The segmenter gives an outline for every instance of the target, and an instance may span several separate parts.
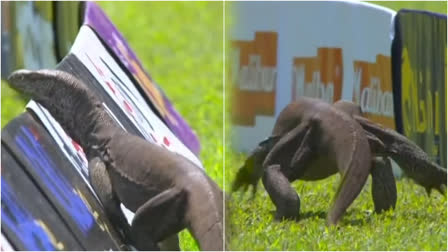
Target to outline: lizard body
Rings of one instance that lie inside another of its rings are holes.
[[[20,70],[13,73],[8,80],[13,88],[28,95],[48,109],[69,135],[83,147],[89,161],[89,176],[93,187],[113,223],[122,228],[132,244],[139,250],[152,250],[159,249],[158,242],[162,249],[179,249],[178,244],[176,233],[187,227],[198,242],[201,250],[223,250],[223,225],[222,221],[223,197],[221,189],[202,170],[189,160],[168,150],[122,130],[104,109],[100,101],[82,82],[66,72],[55,70],[46,70],[34,71]],[[130,227],[119,206],[120,202],[136,214]]]
[[[323,102],[308,98],[304,98],[287,106],[279,115],[270,138],[275,143],[259,148],[258,160],[251,170],[258,170],[258,174],[262,174],[263,183],[270,196],[277,208],[276,218],[297,218],[300,208],[300,199],[289,183],[295,180],[316,180],[324,178],[339,172],[343,178],[326,219],[329,224],[335,224],[362,189],[370,170],[370,147],[361,127],[349,116]],[[234,185],[234,190],[238,188],[241,181],[238,175]],[[262,152],[267,154],[263,158]]]
[[[416,145],[404,137],[393,131],[384,128],[362,117],[362,113],[360,107],[350,102],[341,101],[331,105],[316,99],[303,97],[298,100],[289,104],[279,115],[272,131],[271,136],[259,144],[248,157],[244,165],[238,172],[233,185],[232,191],[250,185],[254,185],[254,192],[258,181],[261,177],[264,185],[277,209],[276,218],[297,218],[300,208],[300,199],[289,183],[295,180],[315,180],[325,178],[338,172],[342,175],[342,180],[327,217],[327,223],[331,225],[337,223],[346,209],[357,196],[365,183],[368,174],[372,174],[372,194],[376,213],[395,207],[397,197],[396,186],[389,158],[393,158],[412,179],[429,190],[435,188],[442,192],[440,188],[446,184],[446,170],[429,160],[428,156]]]

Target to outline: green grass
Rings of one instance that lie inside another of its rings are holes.
[[[297,182],[293,184],[301,199],[301,219],[297,221],[289,221],[277,222],[273,221],[273,212],[275,208],[261,184],[255,198],[250,200],[250,193],[234,193],[228,207],[231,223],[228,230],[229,248],[233,250],[443,250],[447,249],[446,236],[447,217],[446,204],[446,197],[434,192],[431,197],[427,197],[424,188],[406,180],[397,181],[398,197],[396,209],[382,214],[375,214],[370,189],[370,179],[359,196],[354,202],[343,217],[339,227],[326,228],[325,219],[332,199],[340,178],[336,176],[324,180],[313,182]]]
[[[338,228],[326,228],[325,219],[333,196],[340,180],[339,176],[334,176],[324,180],[313,182],[304,182],[300,181],[293,184],[301,199],[301,210],[302,218],[298,221],[273,222],[273,213],[275,207],[260,182],[255,199],[250,199],[250,193],[237,192],[231,195],[226,208],[228,213],[228,226],[226,233],[229,249],[234,250],[407,250],[447,250],[447,202],[446,197],[433,193],[431,197],[427,197],[424,189],[410,181],[404,179],[397,182],[398,197],[396,209],[383,214],[375,214],[372,199],[370,187],[370,179],[359,196],[350,207],[343,217],[341,224]],[[239,167],[243,164],[246,156],[231,149],[230,141],[231,129],[230,121],[226,121],[226,161],[225,170],[226,188],[229,188]],[[397,10],[402,8],[421,9],[439,12],[446,14],[446,2],[374,2],[377,4]],[[226,108],[228,111],[231,97],[226,97]],[[227,95],[230,93],[230,84],[226,84]],[[233,20],[227,20],[227,30]]]
[[[1,83],[1,125],[2,129],[11,119],[23,112],[25,107],[26,103],[25,99],[18,93],[12,89],[7,85],[7,82],[2,80]]]

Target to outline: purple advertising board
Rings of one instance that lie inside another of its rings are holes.
[[[144,68],[122,35],[98,5],[93,2],[86,2],[84,14],[84,24],[92,28],[100,38],[112,51],[115,57],[122,63],[132,76],[132,81],[138,86],[145,97],[149,99],[159,113],[161,118],[173,132],[191,151],[197,155],[200,150],[200,146],[198,138],[178,112],[175,109],[166,96]]]

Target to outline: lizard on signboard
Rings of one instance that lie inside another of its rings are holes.
[[[241,188],[246,189],[252,184],[255,192],[258,181],[261,177],[264,186],[277,209],[275,219],[289,218],[294,219],[298,218],[300,209],[300,198],[289,183],[295,180],[319,180],[340,172],[342,179],[327,216],[327,224],[336,225],[346,210],[358,195],[366,182],[368,175],[372,174],[372,194],[376,213],[395,207],[397,195],[395,181],[392,171],[389,158],[395,160],[403,170],[406,175],[425,188],[428,193],[434,188],[445,195],[444,188],[447,181],[447,171],[430,160],[427,154],[422,151],[419,147],[401,135],[392,130],[383,127],[364,118],[358,106],[349,102],[341,101],[331,105],[317,99],[302,97],[296,101],[291,103],[279,114],[270,137],[260,143],[249,155],[244,164],[239,170],[233,183],[232,192]]]
[[[89,162],[89,178],[93,187],[112,222],[125,233],[131,244],[140,250],[179,249],[177,233],[185,228],[189,229],[202,250],[223,250],[223,193],[214,181],[208,177],[206,173],[191,161],[162,147],[125,132],[110,116],[105,110],[100,99],[81,81],[70,74],[59,70],[41,70],[37,71],[19,70],[10,75],[8,79],[10,86],[27,95],[47,108],[68,134],[83,147]],[[130,227],[120,207],[121,203],[136,214]]]

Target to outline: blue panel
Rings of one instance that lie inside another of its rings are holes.
[[[36,171],[40,178],[51,191],[53,196],[75,222],[84,235],[86,235],[95,222],[94,218],[81,198],[74,192],[73,188],[69,182],[61,173],[54,163],[50,156],[32,133],[30,129],[24,126],[20,126],[20,133],[16,135],[15,140],[19,148],[23,151],[23,155]]]

